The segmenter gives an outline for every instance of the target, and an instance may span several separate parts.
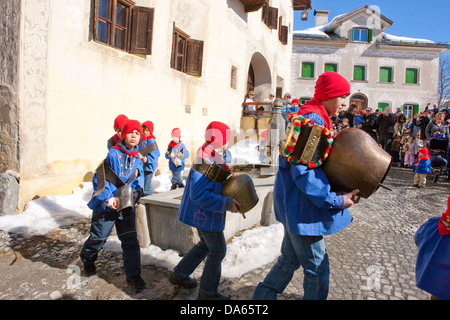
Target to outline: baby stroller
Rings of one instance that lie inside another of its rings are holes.
[[[434,182],[437,182],[440,176],[447,176],[447,181],[450,181],[450,170],[449,153],[448,140],[441,134],[437,133],[429,140],[429,155],[431,162],[432,170],[431,174]]]

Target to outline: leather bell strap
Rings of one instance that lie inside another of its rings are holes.
[[[222,168],[221,166],[214,163],[209,163],[203,162],[200,164],[195,164],[191,167],[194,169],[198,172],[202,174],[207,178],[210,180],[221,183],[225,182],[232,174],[232,173]]]
[[[93,196],[98,196],[104,189],[106,184],[106,180],[116,186],[116,188],[119,188],[130,183],[136,177],[137,167],[126,182],[123,181],[106,162],[104,159],[96,169],[97,181],[97,190]]]

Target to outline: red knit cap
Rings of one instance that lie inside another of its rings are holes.
[[[181,130],[178,128],[174,128],[172,131],[171,136],[174,136],[180,138],[181,136]]]
[[[150,132],[150,134],[153,134],[154,126],[153,122],[151,121],[146,121],[141,124],[146,127],[147,127]]]
[[[142,135],[143,136],[141,123],[137,120],[135,120],[127,119],[123,125],[121,135],[122,139],[124,139],[128,133],[134,130],[140,131],[139,132],[142,139]]]
[[[123,125],[128,118],[126,115],[121,114],[117,116],[114,121],[114,131],[116,131],[121,128],[123,127]]]
[[[450,195],[448,198],[447,206],[447,210],[446,212],[442,214],[442,218],[439,221],[438,230],[439,228],[439,233],[442,235],[450,235]]]
[[[230,129],[227,125],[221,122],[216,121],[212,121],[207,127],[205,133],[205,141],[209,144],[214,148],[219,148],[225,145],[230,139],[231,134]]]
[[[321,101],[325,101],[333,98],[346,95],[350,95],[350,85],[348,81],[343,77],[339,74],[335,72],[330,71],[324,73],[320,75],[316,83],[315,90],[314,98],[315,98]]]

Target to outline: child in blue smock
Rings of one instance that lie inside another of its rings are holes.
[[[338,193],[331,191],[330,183],[321,167],[310,168],[300,163],[296,164],[288,162],[285,158],[279,155],[279,167],[276,175],[273,194],[273,201],[276,220],[283,224],[285,230],[281,250],[281,256],[262,282],[258,284],[253,295],[253,299],[276,299],[277,295],[282,293],[292,278],[295,271],[303,266],[304,271],[304,300],[321,300],[327,298],[329,286],[329,262],[323,237],[341,231],[351,223],[352,217],[347,208],[360,200],[355,197],[359,190],[354,190],[348,193]],[[346,106],[345,99],[350,93],[350,84],[346,79],[334,72],[324,72],[319,78],[316,84],[314,98],[302,106],[298,113],[318,124],[331,130],[331,123],[330,116],[336,116],[340,108]]]
[[[214,300],[224,298],[217,292],[221,275],[221,265],[226,253],[226,244],[223,231],[225,227],[226,211],[237,212],[240,203],[232,198],[221,195],[222,183],[211,179],[191,167],[179,209],[179,220],[184,223],[197,229],[200,240],[183,258],[174,269],[169,279],[170,282],[188,288],[194,288],[198,283],[189,277],[206,257],[206,259],[199,287],[198,299]],[[230,137],[230,130],[226,124],[214,121],[208,125],[205,135],[205,142],[196,154],[194,164],[209,163],[214,163],[229,171],[224,159],[225,149]]]
[[[145,287],[145,283],[140,276],[141,272],[140,250],[135,223],[135,212],[134,207],[142,194],[143,184],[143,176],[142,163],[137,148],[142,135],[142,127],[138,120],[126,120],[121,130],[121,140],[109,152],[103,165],[112,169],[114,173],[113,177],[119,178],[122,182],[114,181],[107,174],[105,179],[98,180],[98,170],[93,177],[93,183],[94,193],[87,205],[93,211],[91,224],[90,235],[84,244],[80,254],[81,259],[84,264],[84,270],[88,276],[96,273],[95,263],[98,253],[102,248],[109,236],[114,225],[122,247],[124,268],[126,280],[130,283],[139,291]],[[134,206],[126,210],[119,212],[120,202],[118,191],[123,184],[129,184],[133,191]]]
[[[180,139],[181,135],[181,132],[179,128],[175,128],[172,130],[171,137],[172,139],[169,144],[167,150],[165,154],[165,158],[169,160],[169,169],[172,173],[172,177],[171,182],[172,182],[171,189],[172,191],[178,187],[183,189],[184,185],[181,178],[181,174],[184,169],[185,163],[185,159],[189,157],[189,152],[181,141]]]
[[[447,200],[447,210],[443,213],[441,217],[433,217],[423,224],[417,231],[415,235],[415,242],[418,247],[418,251],[416,263],[416,285],[421,289],[426,291],[431,294],[433,299],[436,298],[443,300],[450,300],[450,195]]]

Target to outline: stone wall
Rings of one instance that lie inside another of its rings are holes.
[[[8,168],[19,172],[19,102],[18,104],[19,74],[20,32],[21,0],[15,0],[13,1],[1,1],[0,4],[0,99],[0,172],[5,172]]]

